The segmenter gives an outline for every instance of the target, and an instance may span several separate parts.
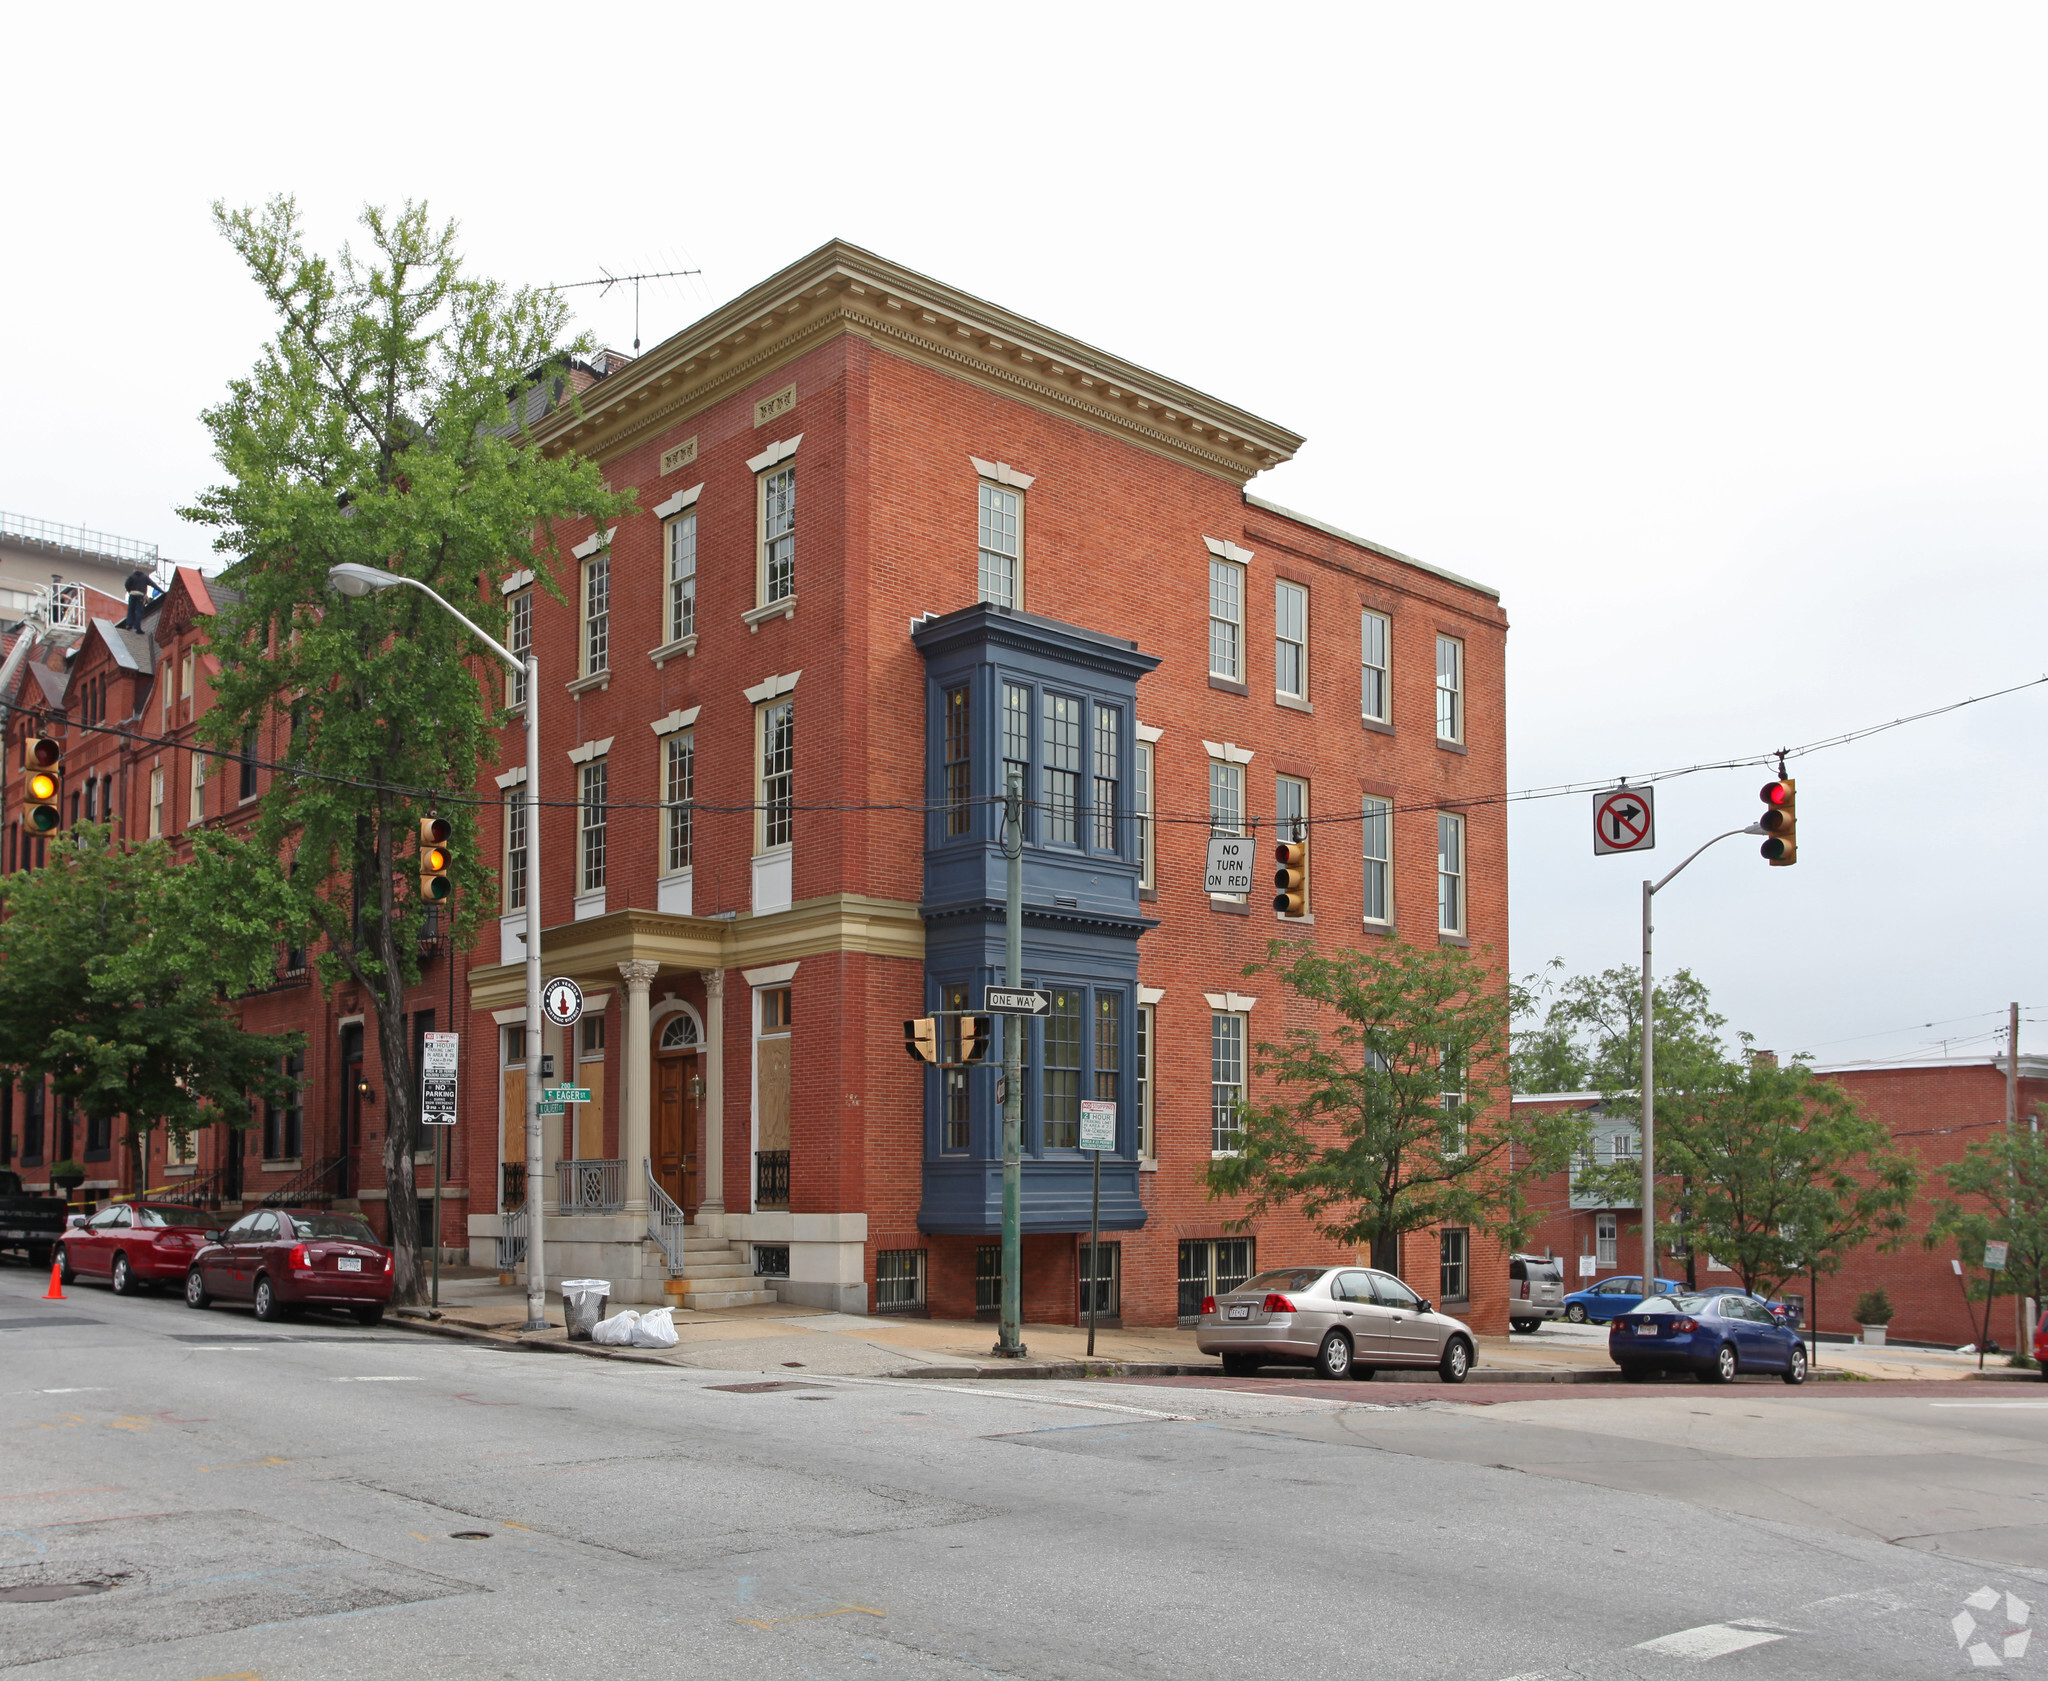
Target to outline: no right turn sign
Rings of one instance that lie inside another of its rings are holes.
[[[1654,799],[1652,789],[1623,787],[1594,795],[1594,849],[1596,855],[1645,852],[1654,848]]]

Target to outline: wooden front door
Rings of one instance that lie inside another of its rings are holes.
[[[699,1201],[699,1106],[691,1091],[699,1060],[695,1053],[656,1058],[656,1098],[653,1128],[654,1167],[663,1190],[689,1214],[694,1215]]]

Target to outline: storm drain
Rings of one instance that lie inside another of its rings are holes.
[[[795,1380],[768,1380],[733,1384],[706,1386],[707,1388],[723,1392],[750,1394],[803,1389],[814,1389],[818,1386]]]

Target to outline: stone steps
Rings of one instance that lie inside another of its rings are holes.
[[[779,1298],[771,1288],[764,1288],[754,1271],[750,1245],[690,1233],[686,1228],[683,1247],[683,1277],[667,1279],[665,1291],[675,1304],[689,1310],[709,1310],[775,1303]]]

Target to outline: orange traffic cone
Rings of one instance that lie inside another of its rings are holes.
[[[49,1285],[43,1300],[65,1300],[62,1288],[61,1271],[62,1265],[61,1258],[53,1256]]]

